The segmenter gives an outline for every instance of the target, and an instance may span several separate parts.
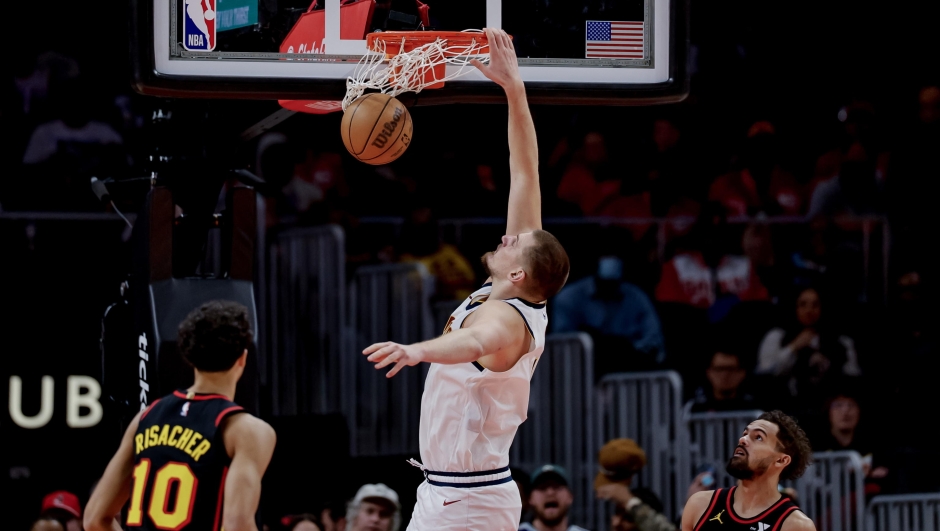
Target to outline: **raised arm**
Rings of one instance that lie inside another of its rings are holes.
[[[507,219],[506,234],[514,235],[542,228],[541,217],[541,201],[538,168],[538,149],[535,128],[527,102],[524,84],[519,73],[518,62],[511,39],[503,30],[485,29],[490,48],[490,62],[487,66],[477,61],[472,62],[487,77],[501,86],[507,95],[509,115],[508,137],[510,156],[510,175],[511,179]]]
[[[129,497],[134,463],[133,441],[138,425],[140,412],[134,418],[126,430],[119,447],[109,463],[102,477],[99,481],[86,506],[83,519],[83,526],[86,531],[118,531],[122,529],[119,521],[121,509]]]
[[[376,370],[395,364],[386,376],[391,378],[405,366],[413,366],[421,362],[448,364],[468,363],[478,361],[487,368],[496,372],[508,371],[528,350],[530,340],[525,323],[519,313],[507,303],[497,300],[486,302],[474,312],[472,322],[466,326],[430,340],[410,345],[403,345],[391,342],[376,343],[365,349],[362,354],[368,355],[368,361],[376,363]]]
[[[261,479],[271,459],[276,441],[275,431],[266,422],[247,414],[237,414],[226,419],[223,436],[227,453],[233,458],[225,479],[223,517],[222,528],[228,531],[257,531],[255,516],[261,495]]]

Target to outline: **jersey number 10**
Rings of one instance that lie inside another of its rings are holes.
[[[162,530],[178,531],[190,522],[198,481],[187,463],[169,462],[158,470],[155,475],[147,513],[155,526]],[[143,500],[151,463],[149,459],[141,459],[140,463],[133,470],[133,486],[127,520],[127,526],[140,526],[143,522]],[[177,484],[174,503],[170,503],[169,496],[173,483]],[[172,511],[167,510],[172,506]]]

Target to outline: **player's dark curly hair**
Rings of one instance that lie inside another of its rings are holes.
[[[232,367],[251,342],[252,334],[249,324],[247,308],[243,305],[232,301],[214,300],[205,303],[190,313],[179,326],[178,341],[178,348],[184,360],[199,371],[208,372],[226,371]]]
[[[773,423],[778,426],[777,437],[780,451],[790,456],[791,462],[782,472],[780,476],[781,480],[795,479],[801,477],[808,466],[812,465],[812,450],[810,442],[807,436],[795,419],[778,410],[762,413],[759,419]]]

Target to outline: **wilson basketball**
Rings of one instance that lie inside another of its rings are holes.
[[[341,132],[344,145],[354,157],[363,162],[374,165],[388,164],[400,157],[411,142],[413,127],[410,114],[403,104],[395,98],[382,93],[372,93],[361,96],[350,104],[345,111],[341,125]]]

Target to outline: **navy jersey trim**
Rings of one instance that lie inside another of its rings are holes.
[[[776,524],[771,531],[777,531],[782,528],[783,522],[795,511],[799,510],[797,506],[794,505],[786,509],[782,516],[778,520]]]
[[[148,407],[144,410],[139,419],[139,421],[142,421],[150,412],[153,408],[155,406],[163,399],[161,398],[160,398],[151,403]]]
[[[509,465],[501,468],[492,470],[468,472],[442,472],[427,470],[425,474],[448,477],[475,477],[499,474],[507,472],[510,470]]]
[[[727,510],[733,521],[740,524],[753,524],[764,518],[769,514],[788,502],[791,500],[787,497],[781,495],[781,498],[767,509],[763,511],[754,517],[750,518],[745,518],[741,517],[734,512],[733,505],[733,495],[737,487],[731,487],[728,491],[725,501]]]
[[[545,308],[546,304],[545,302],[539,303],[533,303],[518,297],[512,298],[534,309],[541,309]]]
[[[229,401],[229,398],[223,395],[219,394],[207,394],[195,393],[191,398],[187,393],[180,390],[176,390],[172,393],[177,397],[186,400],[196,400],[198,401],[205,400],[221,399]]]
[[[431,486],[459,488],[472,488],[497,485],[508,483],[514,481],[510,475],[505,478],[475,483],[452,483],[440,482],[429,479],[426,480]]]
[[[506,300],[504,300],[508,305],[518,312],[520,316],[523,320],[526,327],[531,337],[535,339],[534,333],[521,310],[516,307],[510,303]]]
[[[217,428],[220,424],[226,417],[239,412],[244,412],[244,407],[236,405],[227,408],[221,411],[218,415],[215,421],[215,425]]]

